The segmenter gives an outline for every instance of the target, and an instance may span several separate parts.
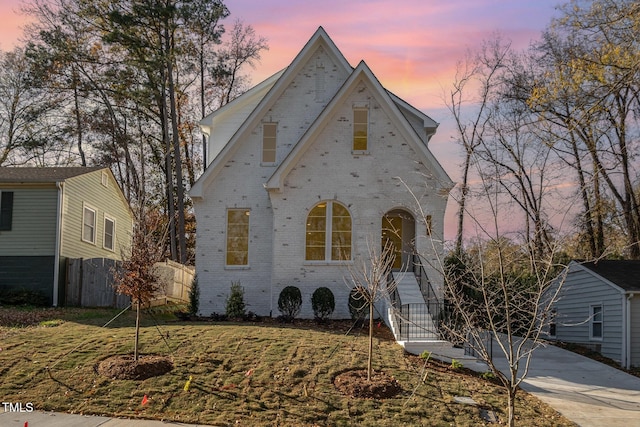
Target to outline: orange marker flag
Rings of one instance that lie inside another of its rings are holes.
[[[141,405],[143,406],[148,403],[148,396],[145,394],[142,400]]]

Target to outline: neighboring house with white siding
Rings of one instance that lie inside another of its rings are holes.
[[[28,167],[0,167],[0,292],[21,289],[38,292],[44,295],[52,305],[62,304],[64,300],[66,258],[107,258],[119,260],[130,247],[133,218],[130,208],[111,171],[102,167],[52,167],[48,168]]]
[[[382,237],[392,240],[397,252],[395,268],[409,268],[413,251],[420,253],[432,282],[437,286],[442,280],[432,266],[441,253],[445,205],[452,182],[427,146],[438,125],[431,118],[385,89],[364,62],[352,67],[323,29],[319,28],[289,66],[202,120],[201,127],[207,136],[207,169],[191,189],[197,222],[196,268],[201,289],[200,304],[202,314],[224,313],[231,282],[240,282],[244,288],[248,309],[260,315],[278,315],[277,300],[282,289],[290,284],[300,288],[303,296],[302,317],[313,317],[310,301],[313,291],[319,287],[328,286],[335,295],[336,307],[333,318],[349,318],[347,302],[350,289],[344,281],[354,263],[367,256],[367,245],[381,245]]]
[[[614,360],[627,368],[631,366],[640,367],[640,261],[614,260],[599,260],[601,261],[580,263],[572,261],[567,268],[566,277],[554,307],[554,317],[549,333],[551,339],[564,342],[575,343],[588,347]]]

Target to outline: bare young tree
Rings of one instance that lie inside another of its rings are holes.
[[[397,283],[390,274],[392,270],[395,255],[393,244],[388,240],[377,246],[368,239],[367,244],[367,256],[356,261],[349,270],[349,276],[345,280],[348,286],[353,288],[357,293],[357,299],[363,302],[363,306],[367,306],[369,310],[369,335],[367,369],[367,380],[371,381],[372,372],[374,317],[375,304],[383,300],[389,300],[391,295],[397,289]]]
[[[513,427],[515,420],[515,397],[519,386],[527,375],[532,355],[535,349],[545,344],[544,333],[552,318],[553,305],[562,289],[563,277],[559,276],[564,267],[559,260],[559,249],[562,245],[556,241],[551,243],[548,251],[541,252],[536,244],[538,239],[525,237],[517,241],[507,238],[502,227],[513,227],[509,218],[505,219],[501,212],[511,203],[499,196],[502,188],[494,182],[500,179],[503,173],[502,166],[497,163],[493,165],[494,176],[489,180],[490,165],[481,163],[475,158],[475,167],[483,167],[482,173],[478,173],[481,184],[474,197],[476,201],[485,205],[489,213],[482,217],[465,212],[480,230],[473,247],[460,251],[455,251],[445,259],[437,260],[444,279],[443,290],[446,308],[442,314],[439,324],[440,332],[452,342],[461,343],[486,364],[506,390],[507,400],[508,425]]]
[[[486,364],[505,389],[507,394],[508,426],[514,425],[516,391],[527,375],[532,355],[535,349],[545,344],[544,332],[552,319],[552,307],[562,287],[563,277],[559,277],[561,266],[550,256],[545,259],[536,258],[535,248],[520,252],[520,257],[509,256],[510,246],[509,240],[493,237],[484,242],[474,256],[454,254],[445,262],[445,297],[449,306],[450,316],[440,326],[451,341],[461,342]],[[493,260],[486,256],[488,246],[492,246]],[[534,271],[528,271],[527,262],[535,266]]]
[[[132,303],[136,308],[136,321],[134,347],[134,361],[138,360],[140,317],[141,308],[147,305],[157,294],[161,287],[158,277],[154,269],[155,264],[163,259],[163,243],[166,238],[166,233],[162,231],[163,218],[158,212],[145,212],[144,208],[139,210],[133,231],[131,248],[124,248],[127,252],[121,266],[115,269],[114,274],[117,292],[131,297]]]

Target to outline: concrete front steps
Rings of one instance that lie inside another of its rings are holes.
[[[435,339],[438,335],[437,329],[432,317],[426,305],[417,280],[413,272],[396,273],[397,290],[402,306],[402,311],[401,315],[404,319],[403,325],[404,329],[401,335],[399,329],[394,330],[395,336],[405,340],[422,340],[428,337]]]
[[[425,351],[429,351],[432,358],[449,364],[455,359],[465,367],[478,372],[488,372],[488,366],[474,357],[465,355],[464,349],[457,347],[447,341],[436,339],[428,339],[420,338],[427,331],[433,331],[433,335],[437,336],[436,327],[430,314],[423,309],[418,309],[418,305],[425,305],[425,301],[416,278],[412,272],[396,273],[397,289],[402,305],[411,304],[416,304],[416,310],[409,309],[407,318],[409,325],[404,325],[409,328],[408,333],[403,336],[406,340],[398,340],[397,342],[404,347],[407,352],[420,356]],[[396,337],[400,337],[399,328],[391,307],[389,308],[388,315],[389,324]]]

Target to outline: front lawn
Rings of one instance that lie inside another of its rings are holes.
[[[457,370],[449,370],[432,362],[427,368],[426,380],[422,382],[422,363],[419,358],[406,356],[383,326],[377,330],[375,368],[395,377],[405,391],[394,398],[381,400],[349,398],[339,393],[331,382],[335,375],[349,368],[363,367],[366,363],[367,338],[364,330],[356,330],[345,336],[344,323],[326,327],[307,322],[294,325],[281,325],[273,322],[239,323],[178,322],[171,316],[145,316],[141,336],[141,353],[172,356],[174,369],[165,375],[144,380],[114,380],[98,375],[96,368],[98,362],[113,354],[124,354],[132,352],[134,316],[129,311],[105,328],[100,327],[116,315],[118,311],[71,309],[32,314],[34,326],[0,326],[0,398],[5,402],[33,403],[36,409],[76,413],[145,418],[217,425],[283,426],[348,425],[385,425],[474,426],[487,424],[480,416],[481,409],[493,410],[504,420],[504,395],[500,388],[482,379]],[[519,426],[568,426],[573,424],[533,397],[521,392],[516,405]],[[483,408],[455,403],[454,396],[470,396]],[[13,317],[12,309],[0,308],[0,320]],[[148,403],[141,405],[146,394]]]

